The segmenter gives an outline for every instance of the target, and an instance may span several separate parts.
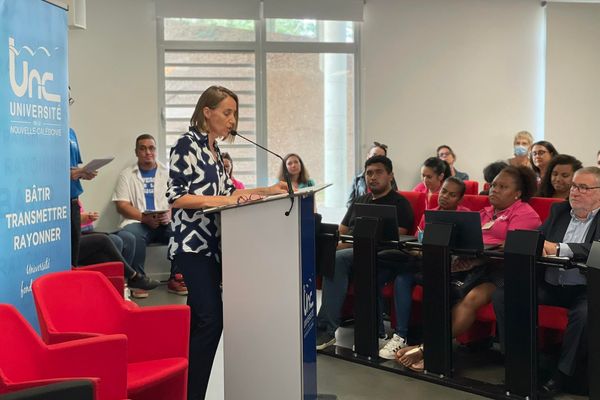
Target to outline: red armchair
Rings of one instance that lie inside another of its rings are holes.
[[[82,271],[77,273],[67,272],[60,272],[48,274],[37,279],[33,284],[33,293],[43,338],[47,343],[55,343],[82,337],[91,337],[108,334],[119,333],[125,334],[128,338],[127,353],[127,394],[133,400],[143,400],[161,399],[184,400],[187,395],[187,376],[189,345],[190,313],[188,306],[166,306],[135,308],[130,308],[113,288],[107,278],[101,273]]]
[[[106,276],[111,283],[122,297],[124,293],[124,268],[123,263],[119,262],[107,262],[92,265],[76,267],[72,267],[72,271],[96,271],[101,273]]]
[[[0,304],[0,395],[24,389],[37,387],[55,383],[84,378],[94,381],[96,400],[114,400],[126,398],[126,375],[127,371],[126,348],[127,338],[123,335],[110,335],[79,340],[52,345],[46,345],[27,322],[12,305]]]

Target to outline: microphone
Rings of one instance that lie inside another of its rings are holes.
[[[235,137],[239,137],[254,145],[263,150],[275,156],[281,160],[283,168],[284,178],[286,182],[287,186],[288,194],[290,195],[291,203],[290,209],[284,215],[289,216],[294,203],[294,193],[289,172],[282,157],[278,154],[274,152],[244,136],[240,134],[235,130],[232,130],[228,133]]]

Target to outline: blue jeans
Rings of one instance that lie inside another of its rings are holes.
[[[161,225],[155,229],[153,229],[146,225],[141,223],[130,223],[124,227],[122,231],[130,233],[135,237],[135,248],[132,265],[135,270],[143,275],[145,274],[144,269],[146,254],[146,248],[148,244],[155,243],[168,244],[171,233],[169,225]],[[172,278],[175,274],[175,263],[172,262],[170,274]]]
[[[334,335],[341,322],[341,311],[346,295],[349,280],[352,272],[353,260],[353,249],[349,248],[336,251],[335,268],[333,279],[324,277],[322,289],[322,304],[318,314],[318,329],[322,331],[327,331],[329,334]],[[393,280],[397,272],[393,263],[382,262],[378,256],[377,282],[379,291],[378,294],[378,329],[380,334],[384,334],[384,328],[382,315],[383,305],[383,299],[381,295],[381,290],[386,282]]]
[[[121,230],[109,234],[109,239],[114,243],[117,248],[129,265],[132,265],[134,260],[136,244],[136,239],[134,235],[127,231]]]
[[[415,283],[415,274],[411,272],[402,272],[395,277],[394,284],[394,299],[396,323],[395,332],[397,335],[406,339],[408,334],[408,327],[412,305],[412,290]]]

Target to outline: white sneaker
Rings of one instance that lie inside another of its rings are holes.
[[[396,352],[400,349],[407,346],[406,340],[394,333],[393,336],[379,351],[379,357],[391,360],[395,359]]]

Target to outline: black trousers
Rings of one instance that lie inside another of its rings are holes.
[[[81,233],[81,225],[80,206],[77,198],[72,198],[70,202],[70,217],[71,239],[71,266],[78,266],[79,256],[79,252]]]
[[[538,284],[538,304],[563,307],[568,309],[568,323],[564,335],[558,367],[559,371],[568,376],[573,376],[577,362],[585,356],[587,349],[587,333],[586,335],[588,306],[587,299],[587,286],[583,285],[563,286],[557,286],[549,284],[545,281]],[[502,348],[504,350],[504,335],[505,323],[504,300],[504,288],[498,288],[493,295],[493,304],[498,326],[498,331]]]
[[[190,339],[188,385],[188,400],[201,400],[205,398],[206,392],[214,358],[219,342],[223,326],[223,307],[220,287],[222,276],[221,264],[213,258],[193,253],[183,253],[175,256],[174,261],[179,270],[183,273],[188,291],[187,303],[191,309]]]
[[[110,239],[107,234],[101,233],[91,233],[80,236],[79,251],[79,266],[83,266],[114,261],[119,261],[123,263],[124,267],[124,276],[128,279],[132,277],[135,273],[134,269],[128,264],[112,241]]]

